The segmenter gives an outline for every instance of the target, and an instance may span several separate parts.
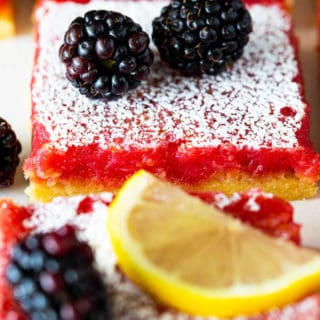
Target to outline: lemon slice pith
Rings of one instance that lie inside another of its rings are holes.
[[[294,244],[270,237],[207,205],[176,187],[162,182],[144,171],[139,171],[126,182],[110,206],[108,217],[108,228],[111,240],[121,268],[129,278],[143,288],[161,302],[184,312],[196,315],[229,316],[255,314],[290,303],[320,288],[320,254],[312,250],[295,246]]]

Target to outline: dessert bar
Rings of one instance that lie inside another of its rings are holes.
[[[229,193],[248,189],[254,186],[288,199],[300,199],[314,196],[317,191],[317,183],[320,170],[319,158],[310,141],[310,107],[305,100],[300,66],[297,57],[297,41],[293,34],[291,19],[282,2],[274,0],[262,1],[251,0],[247,1],[253,24],[253,32],[241,58],[234,64],[233,68],[215,76],[186,77],[160,60],[155,48],[155,59],[149,78],[136,89],[113,101],[91,100],[79,93],[66,78],[65,66],[59,59],[59,49],[63,42],[64,34],[73,19],[95,9],[114,10],[129,16],[143,27],[148,34],[152,34],[152,21],[169,1],[63,1],[41,0],[35,12],[36,24],[36,51],[32,76],[32,150],[24,165],[25,176],[31,181],[27,193],[34,199],[47,201],[58,195],[64,195],[117,190],[130,175],[142,168],[185,188],[190,191],[208,191],[217,190]]]
[[[73,225],[77,227],[80,239],[88,243],[93,249],[96,265],[103,277],[107,290],[106,302],[110,313],[109,319],[134,320],[147,320],[152,319],[181,320],[204,319],[199,317],[193,317],[159,305],[149,296],[127,279],[117,266],[116,259],[110,244],[106,226],[108,207],[113,198],[113,194],[104,193],[94,195],[63,198],[56,198],[52,202],[44,204],[35,204],[22,207],[15,204],[11,201],[2,199],[0,203],[0,235],[2,240],[0,244],[0,289],[1,293],[0,308],[0,319],[15,319],[24,320],[28,318],[12,298],[13,293],[5,278],[5,271],[9,263],[9,252],[17,240],[28,235],[50,232],[66,225]],[[278,236],[282,233],[283,237],[290,238],[289,234],[295,234],[291,240],[295,241],[296,236],[299,232],[296,225],[292,220],[293,211],[290,204],[269,194],[262,193],[257,190],[252,190],[247,194],[235,194],[229,197],[221,193],[201,195],[206,201],[231,214],[249,220],[254,216],[257,223],[261,225],[263,230],[269,233],[269,226],[273,225],[274,234]],[[314,294],[281,309],[275,309],[266,314],[249,317],[241,317],[241,319],[256,320],[317,320],[320,312],[320,295]],[[273,208],[274,216],[266,218],[263,211],[269,207]],[[275,221],[279,222],[275,228]],[[297,230],[292,233],[291,230]]]

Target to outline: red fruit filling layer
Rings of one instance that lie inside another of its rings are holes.
[[[38,141],[36,138],[33,142],[33,150],[23,169],[27,171],[37,167],[37,172],[42,172],[43,179],[52,172],[56,172],[60,179],[83,179],[83,177],[107,186],[114,186],[118,187],[139,168],[143,168],[154,174],[160,174],[165,173],[166,178],[174,182],[186,184],[200,183],[207,180],[214,173],[224,172],[228,170],[239,170],[257,176],[266,173],[276,173],[281,172],[293,174],[300,176],[306,176],[313,181],[317,181],[319,172],[318,158],[312,150],[305,149],[290,151],[284,149],[276,150],[264,148],[256,150],[244,148],[240,149],[229,145],[227,149],[222,147],[208,149],[204,148],[189,149],[187,153],[180,151],[181,142],[164,141],[159,147],[151,149],[143,149],[132,147],[122,151],[106,150],[101,148],[96,144],[79,147],[71,147],[64,153],[52,149],[39,151],[46,140]],[[46,137],[46,131],[38,125],[35,129],[35,137]]]
[[[24,226],[24,220],[28,218],[32,215],[32,211],[24,207],[19,207],[7,200],[0,200],[0,319],[5,320],[26,320],[25,316],[13,298],[12,291],[5,278],[5,271],[9,260],[10,248],[19,238],[24,236],[30,232],[30,229]]]
[[[293,208],[290,203],[280,198],[262,193],[254,189],[246,193],[235,194],[228,199],[223,193],[216,192],[192,193],[207,203],[213,205],[226,213],[231,215],[252,226],[272,236],[292,241],[297,244],[301,243],[300,232],[301,226],[293,221]]]

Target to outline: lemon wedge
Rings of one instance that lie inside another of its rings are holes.
[[[151,294],[160,302],[184,312],[194,315],[226,317],[230,316],[255,314],[288,304],[320,288],[320,254],[310,249],[299,247],[283,240],[272,238],[215,209],[176,187],[161,181],[145,171],[139,171],[126,182],[111,205],[108,217],[108,230],[120,267],[130,279]]]

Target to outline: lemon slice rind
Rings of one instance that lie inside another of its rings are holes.
[[[281,307],[298,299],[320,288],[320,256],[317,252],[307,249],[299,248],[292,244],[279,239],[273,240],[276,244],[297,252],[305,252],[310,259],[305,263],[291,266],[291,270],[286,269],[286,273],[279,273],[279,276],[254,284],[237,283],[223,288],[204,288],[185,281],[176,274],[162,269],[155,265],[146,257],[142,245],[132,237],[128,231],[128,216],[134,208],[144,205],[143,200],[140,204],[138,200],[142,198],[145,191],[152,186],[157,188],[158,181],[152,176],[141,170],[127,181],[109,208],[108,227],[114,249],[118,258],[118,263],[127,276],[161,302],[193,315],[214,316],[224,317],[229,316],[257,314],[277,307]],[[236,227],[248,229],[259,237],[269,237],[256,230],[244,225],[236,220],[217,211],[216,219],[225,220],[227,224],[233,222]],[[167,200],[160,190],[154,192],[160,203]],[[203,205],[200,200],[196,199],[191,201],[197,201]],[[247,272],[254,272],[252,269]]]

